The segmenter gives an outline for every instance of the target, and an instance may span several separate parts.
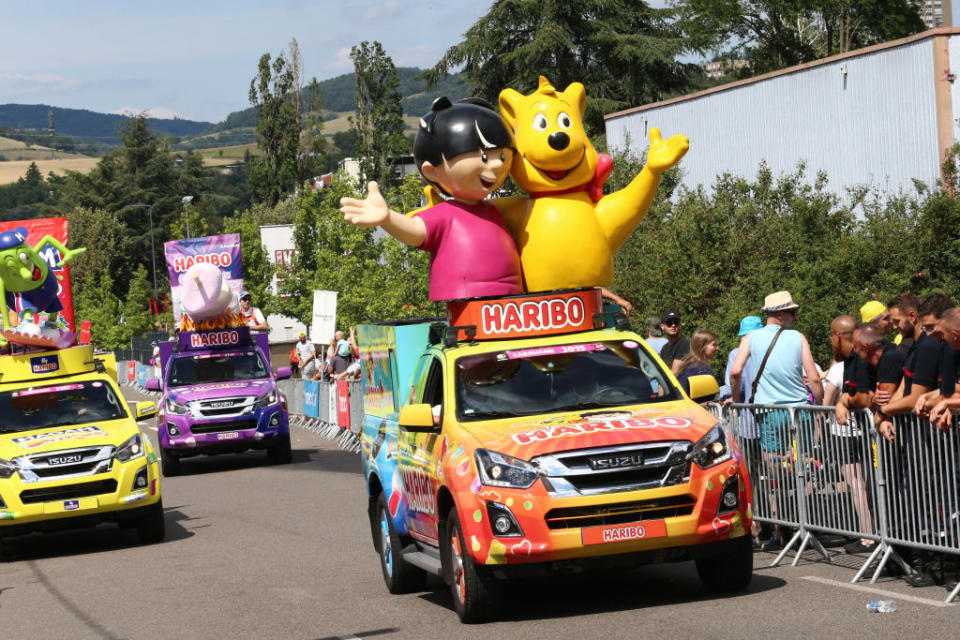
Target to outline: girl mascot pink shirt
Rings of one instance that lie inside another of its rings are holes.
[[[414,159],[424,179],[448,196],[449,200],[407,216],[389,209],[376,182],[369,183],[367,199],[342,198],[341,211],[348,222],[364,227],[379,226],[401,242],[431,252],[430,300],[444,300],[523,293],[523,282],[519,253],[498,209],[484,199],[503,184],[510,172],[515,146],[510,129],[490,104],[478,98],[470,98],[453,103],[444,96],[434,101],[430,112],[421,119],[414,143]]]

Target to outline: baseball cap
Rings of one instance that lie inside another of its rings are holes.
[[[243,289],[239,292],[238,297],[238,299],[241,299],[245,297],[252,297],[250,293],[250,292],[245,289]]]
[[[745,316],[740,322],[738,337],[741,337],[752,331],[763,328],[762,319],[758,316]]]
[[[665,323],[669,320],[674,319],[679,320],[681,319],[680,314],[676,311],[672,310],[664,311],[661,317],[661,323]]]
[[[871,322],[873,319],[887,310],[887,306],[876,300],[871,300],[864,304],[860,309],[860,311],[862,322]]]
[[[302,332],[299,332],[298,337],[306,337],[306,333],[304,331],[300,331]]]

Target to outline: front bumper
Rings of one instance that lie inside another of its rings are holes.
[[[457,497],[458,510],[468,547],[475,562],[488,565],[543,563],[672,549],[687,549],[741,537],[750,531],[752,509],[748,476],[742,466],[731,461],[709,470],[695,470],[689,482],[668,487],[581,497],[553,497],[538,483],[525,491],[484,486],[465,501],[463,493]],[[517,536],[495,535],[491,516],[506,509],[522,531]],[[737,492],[737,505],[732,509],[720,506],[723,490],[730,487]]]
[[[189,415],[175,415],[167,413],[160,416],[158,429],[160,444],[164,449],[176,450],[178,455],[184,456],[245,450],[270,447],[277,440],[289,434],[288,413],[280,403],[270,407],[257,409],[251,414],[242,416],[211,418],[195,418]]]
[[[126,463],[114,462],[109,472],[63,480],[24,482],[18,474],[0,481],[0,497],[4,506],[0,507],[0,537],[70,526],[83,526],[72,522],[83,520],[90,524],[106,521],[122,520],[137,510],[157,503],[161,497],[159,464],[151,448],[144,456]],[[146,478],[145,486],[141,488],[133,486],[139,476]]]

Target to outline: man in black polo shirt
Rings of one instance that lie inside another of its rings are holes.
[[[895,331],[899,333],[902,339],[898,347],[905,355],[912,347],[918,333],[922,330],[920,326],[918,309],[922,299],[909,293],[904,293],[897,296],[888,303],[890,321]]]
[[[946,294],[936,293],[925,298],[918,308],[919,323],[924,333],[936,339],[941,344],[940,365],[938,383],[937,388],[927,393],[918,400],[914,410],[917,414],[926,417],[931,409],[944,397],[953,395],[957,380],[956,370],[957,364],[956,352],[943,339],[943,335],[938,326],[941,318],[949,309],[953,308],[952,300]]]
[[[667,342],[661,349],[659,355],[666,365],[671,368],[674,375],[678,375],[683,367],[683,360],[688,354],[690,350],[690,344],[687,338],[681,334],[681,325],[680,314],[673,310],[666,310],[661,317],[661,327]]]

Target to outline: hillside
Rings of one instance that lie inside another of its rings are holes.
[[[53,111],[54,125],[57,134],[114,145],[120,143],[117,133],[117,126],[128,117],[115,114],[107,114],[81,109],[70,109],[44,105],[2,104],[0,108],[0,128],[10,129],[4,135],[20,138],[15,132],[21,132],[25,134],[46,135],[49,127],[49,113]],[[147,118],[148,126],[156,135],[180,137],[198,134],[210,128],[212,123],[178,119],[167,119]]]
[[[398,88],[402,98],[403,111],[406,115],[418,117],[427,112],[434,98],[445,94],[453,99],[464,97],[468,86],[461,75],[447,76],[436,88],[425,89],[425,83],[416,78],[424,71],[418,68],[401,67],[397,69],[399,84]],[[317,83],[326,112],[332,112],[340,117],[345,113],[354,111],[356,107],[355,98],[356,82],[355,73],[349,73]],[[256,110],[252,107],[239,111],[233,112],[222,122],[211,127],[204,134],[235,132],[256,126]],[[225,139],[221,136],[222,144],[234,144],[246,142],[240,139]],[[326,131],[331,132],[332,128],[328,126]]]

